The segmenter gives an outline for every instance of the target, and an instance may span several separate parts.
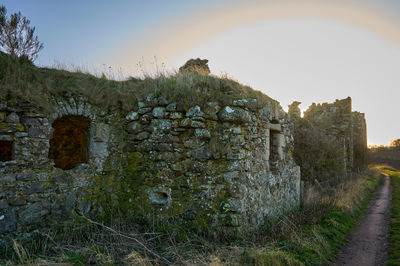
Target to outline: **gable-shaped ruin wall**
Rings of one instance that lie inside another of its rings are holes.
[[[295,102],[289,106],[289,114],[294,124],[295,152],[294,153],[297,165],[300,165],[302,172],[302,180],[313,182],[314,180],[323,181],[339,179],[348,177],[354,172],[360,171],[366,168],[367,164],[367,142],[365,114],[352,111],[352,102],[350,97],[345,99],[337,100],[333,103],[313,104],[305,111],[303,117],[300,116],[299,102]]]

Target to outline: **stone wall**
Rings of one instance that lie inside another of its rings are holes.
[[[49,218],[59,221],[67,218],[73,208],[84,213],[98,214],[101,210],[91,208],[97,204],[90,203],[91,189],[99,179],[106,179],[107,176],[103,168],[106,158],[110,158],[117,149],[113,148],[113,143],[119,145],[118,135],[123,127],[115,123],[115,115],[111,114],[106,115],[99,109],[89,105],[80,97],[65,99],[53,99],[49,97],[49,101],[53,103],[54,113],[40,113],[37,107],[24,103],[0,103],[0,139],[10,141],[12,145],[12,153],[11,160],[0,161],[0,235],[14,231],[28,231],[43,225],[44,221]],[[78,165],[70,170],[64,170],[54,167],[54,161],[48,158],[51,137],[53,133],[52,124],[56,119],[70,115],[82,117],[86,117],[90,119],[89,145],[87,162]]]
[[[300,170],[292,158],[293,142],[288,115],[282,109],[277,102],[272,100],[266,106],[258,106],[256,99],[237,99],[229,106],[220,106],[212,101],[205,106],[187,106],[182,103],[170,103],[162,97],[148,96],[145,101],[139,102],[138,109],[126,114],[119,110],[106,111],[87,103],[82,97],[67,95],[58,98],[48,97],[53,107],[53,112],[42,113],[38,106],[33,106],[28,103],[0,103],[0,138],[6,146],[11,143],[12,152],[0,161],[0,236],[17,231],[28,232],[40,226],[67,218],[72,210],[95,217],[107,216],[115,212],[132,214],[151,219],[173,219],[177,222],[198,228],[207,228],[220,226],[246,229],[262,224],[266,218],[298,206],[300,189]],[[74,144],[83,155],[77,156],[77,164],[64,170],[55,164],[55,158],[62,161],[71,149]],[[83,117],[90,123],[87,137],[78,123],[70,125],[62,130],[54,130],[52,124],[61,119],[65,121],[77,121]],[[82,137],[81,141],[70,144],[73,139],[54,136],[62,132],[67,133]],[[49,160],[50,144],[58,140],[57,149],[53,149]]]
[[[367,134],[367,130],[366,121],[364,113],[356,112],[352,112],[353,140],[353,171],[361,170],[365,168],[368,163],[368,155]]]
[[[264,218],[297,206],[299,201],[299,180],[300,170],[291,157],[293,139],[289,128],[288,117],[276,102],[271,101],[269,105],[259,109],[254,99],[234,101],[232,105],[222,107],[210,101],[203,109],[196,105],[185,111],[182,104],[173,103],[169,104],[164,100],[148,97],[146,102],[139,102],[139,111],[128,114],[127,119],[132,121],[126,126],[129,133],[125,150],[128,157],[126,165],[135,165],[136,169],[125,183],[131,194],[145,194],[140,197],[128,197],[131,204],[130,208],[136,209],[146,207],[138,211],[146,212],[154,206],[167,213],[196,223],[233,226],[262,224]]]
[[[337,100],[333,103],[313,104],[304,112],[304,117],[300,118],[299,102],[295,102],[289,106],[289,113],[294,123],[295,151],[295,158],[297,163],[301,166],[302,172],[302,179],[308,181],[316,180],[321,181],[328,180],[332,178],[343,178],[349,176],[352,172],[361,170],[365,168],[367,164],[367,151],[366,124],[364,114],[357,112],[352,112],[351,97],[341,100]]]

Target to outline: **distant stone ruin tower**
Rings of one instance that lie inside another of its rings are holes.
[[[352,99],[349,97],[345,99],[337,100],[333,103],[313,104],[305,111],[303,117],[300,116],[301,112],[299,106],[300,102],[295,101],[289,107],[289,115],[294,127],[294,137],[295,141],[294,155],[296,162],[301,168],[302,180],[316,180],[323,181],[351,176],[353,172],[361,171],[367,167],[367,137],[365,115],[362,113],[352,111]]]
[[[288,106],[288,113],[293,121],[301,118],[301,111],[299,107],[299,106],[301,103],[302,102],[294,101],[293,103]]]

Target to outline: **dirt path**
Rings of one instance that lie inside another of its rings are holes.
[[[383,183],[380,188],[379,188],[371,205],[367,211],[366,216],[357,229],[353,232],[349,241],[341,250],[334,265],[384,265],[387,257],[387,250],[389,238],[390,220],[391,190],[390,180],[389,176],[385,175]]]

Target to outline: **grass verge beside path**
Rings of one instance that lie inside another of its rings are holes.
[[[368,173],[349,180],[341,184],[332,195],[317,194],[306,200],[304,208],[301,210],[285,217],[283,221],[291,226],[266,240],[266,242],[275,243],[275,247],[266,249],[256,248],[248,252],[246,263],[258,265],[324,265],[333,260],[351,232],[358,224],[372,200],[374,193],[381,182],[380,174],[377,171]],[[305,193],[311,194],[316,193],[311,191]]]
[[[387,265],[400,265],[400,171],[397,170],[390,167],[383,166],[379,166],[378,169],[387,174],[391,176],[392,194],[391,218],[390,241],[389,245]]]

